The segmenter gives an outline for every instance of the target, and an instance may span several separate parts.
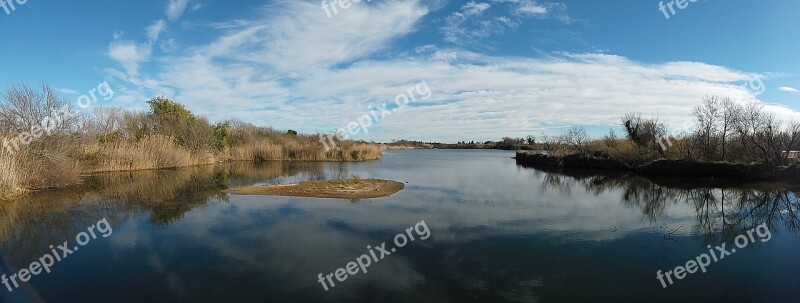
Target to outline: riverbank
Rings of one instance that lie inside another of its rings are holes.
[[[375,144],[361,144],[343,145],[334,150],[326,151],[309,146],[303,147],[265,143],[255,146],[234,147],[221,153],[194,153],[176,144],[169,138],[146,138],[138,142],[121,142],[106,145],[98,144],[86,146],[76,155],[68,157],[57,162],[24,154],[10,154],[0,151],[0,200],[14,199],[29,192],[43,189],[63,187],[80,183],[84,176],[100,173],[158,170],[204,166],[230,162],[275,162],[286,161],[309,162],[357,162],[379,160],[383,154],[383,148]]]
[[[251,186],[232,189],[224,191],[227,193],[237,195],[258,195],[281,196],[348,199],[362,199],[386,197],[395,194],[404,188],[404,184],[399,182],[379,179],[341,179],[339,180],[327,180],[296,183],[259,186]]]
[[[340,141],[335,148],[326,148],[319,140],[321,134],[303,134],[294,130],[282,130],[250,124],[234,119],[213,123],[204,117],[193,113],[182,104],[165,97],[156,97],[147,102],[151,110],[147,112],[130,111],[119,108],[97,107],[81,111],[64,99],[60,99],[46,86],[39,92],[23,85],[12,86],[6,94],[6,103],[0,102],[0,138],[4,139],[0,151],[0,199],[11,199],[33,190],[62,187],[79,183],[85,175],[94,173],[167,169],[208,165],[222,162],[243,161],[261,162],[266,161],[351,162],[381,159],[384,149],[381,144],[349,140]],[[20,112],[35,112],[25,119],[10,119]],[[66,109],[57,113],[51,115],[54,109]],[[13,101],[7,96],[17,96]]]
[[[275,140],[263,140],[236,145],[219,152],[194,152],[177,144],[171,138],[157,137],[148,137],[138,142],[117,142],[113,144],[95,144],[84,147],[76,159],[82,173],[146,170],[162,169],[206,165],[225,162],[251,161],[255,162],[272,161],[335,162],[356,162],[376,160],[381,158],[384,150],[380,145],[366,143],[344,144],[326,152],[320,145],[302,138],[285,138],[281,141]]]
[[[665,179],[678,178],[706,179],[711,180],[727,180],[745,182],[765,181],[776,182],[783,182],[793,184],[800,184],[800,166],[796,165],[784,166],[774,168],[761,164],[743,164],[723,162],[705,162],[689,160],[657,160],[641,165],[631,165],[615,159],[575,155],[554,156],[523,151],[518,151],[515,158],[518,164],[530,166],[539,166],[572,169],[585,169],[605,171],[619,171],[632,172],[650,178],[661,178]]]

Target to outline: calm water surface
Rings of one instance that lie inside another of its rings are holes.
[[[800,295],[800,241],[797,213],[799,205],[796,193],[773,186],[709,188],[690,180],[664,187],[634,176],[545,171],[517,166],[508,151],[476,151],[414,150],[387,152],[383,160],[365,163],[244,163],[168,171],[106,174],[93,177],[80,187],[41,193],[17,202],[0,203],[0,250],[7,271],[16,272],[50,252],[50,247],[68,241],[75,246],[75,236],[105,217],[114,231],[108,238],[98,237],[53,266],[49,274],[41,273],[11,293],[0,284],[1,302],[605,302],[798,302]],[[406,189],[390,197],[357,201],[282,197],[232,196],[220,192],[227,187],[346,177],[383,178],[406,182]],[[707,245],[727,244],[730,249],[736,236],[764,222],[771,230],[770,241],[750,245],[710,265],[705,273],[694,273],[666,288],[656,278],[657,270],[668,271],[708,251]],[[394,236],[424,219],[431,237],[414,241],[369,267],[369,273],[353,275],[326,292],[318,280],[318,274],[330,274],[385,241],[392,248]]]

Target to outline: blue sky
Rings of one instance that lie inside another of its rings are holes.
[[[259,125],[310,132],[329,132],[347,125],[368,111],[369,106],[388,102],[411,86],[424,80],[432,90],[431,99],[416,101],[371,127],[369,132],[354,137],[384,141],[403,138],[441,141],[480,140],[561,132],[566,127],[581,124],[597,136],[616,124],[623,113],[634,111],[655,114],[675,128],[690,118],[691,110],[706,95],[729,96],[741,101],[757,99],[787,120],[800,111],[800,61],[796,57],[800,50],[800,2],[794,0],[752,1],[698,0],[666,19],[656,0],[591,1],[583,0],[557,2],[526,0],[444,1],[388,0],[354,3],[329,17],[319,1],[219,1],[215,0],[81,1],[30,0],[8,14],[0,7],[0,85],[46,83],[60,90],[65,98],[74,99],[107,80],[112,86],[116,96],[102,105],[144,110],[146,101],[156,95],[166,95],[187,104],[192,110],[215,121],[236,118]],[[748,82],[763,83],[763,91]]]

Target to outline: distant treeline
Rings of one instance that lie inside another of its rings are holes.
[[[668,125],[659,121],[658,117],[647,117],[637,112],[625,114],[619,123],[625,133],[621,138],[612,130],[603,138],[591,139],[583,129],[574,127],[562,135],[534,138],[534,149],[551,156],[549,159],[540,157],[525,157],[531,159],[563,164],[569,162],[572,167],[583,166],[609,166],[607,161],[591,161],[591,159],[602,160],[614,160],[614,165],[647,170],[651,176],[677,175],[667,166],[682,162],[685,167],[704,167],[709,170],[728,171],[732,173],[717,173],[703,172],[698,168],[692,169],[717,177],[728,177],[752,170],[757,171],[759,175],[770,177],[794,176],[800,142],[800,122],[793,120],[784,121],[776,117],[775,113],[765,110],[764,105],[756,101],[740,102],[731,99],[711,96],[703,99],[701,104],[692,109],[694,117],[679,128],[670,129]],[[716,165],[697,166],[704,163]],[[660,167],[654,171],[651,167]]]
[[[146,112],[129,111],[119,108],[96,106],[85,112],[79,111],[73,104],[57,95],[53,89],[44,84],[39,92],[25,85],[13,85],[2,96],[0,102],[0,133],[3,141],[0,150],[0,198],[13,196],[26,190],[61,186],[78,182],[81,174],[100,172],[159,169],[211,164],[224,161],[258,161],[281,160],[316,161],[361,161],[381,158],[383,148],[378,144],[348,141],[340,142],[336,148],[326,151],[316,135],[305,135],[293,130],[281,131],[266,127],[260,127],[233,119],[215,124],[188,110],[185,106],[166,97],[156,97],[149,101],[150,110]]]
[[[471,141],[461,141],[457,143],[448,143],[430,142],[403,140],[397,140],[387,144],[389,149],[410,149],[414,148],[419,149],[490,149],[513,150],[526,150],[535,148],[526,139],[520,138],[515,138],[505,137],[499,141],[485,141],[481,142]]]
[[[674,129],[655,116],[649,117],[637,112],[622,115],[618,129],[623,129],[620,136],[612,128],[608,134],[600,138],[590,138],[583,128],[574,127],[559,135],[543,133],[537,136],[531,135],[524,138],[505,137],[499,141],[471,142],[464,141],[454,144],[402,140],[389,143],[390,148],[484,149],[529,150],[556,156],[575,155],[605,159],[614,159],[626,165],[633,166],[646,164],[656,160],[688,160],[700,162],[724,162],[746,164],[757,164],[775,168],[794,163],[800,155],[800,120],[782,121],[774,113],[767,111],[762,103],[756,101],[742,102],[723,97],[709,96],[693,109],[693,118]]]

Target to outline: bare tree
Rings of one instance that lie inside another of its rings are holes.
[[[718,130],[718,126],[721,114],[719,98],[713,96],[703,98],[702,103],[693,109],[693,113],[695,116],[697,129],[694,138],[698,141],[703,158],[708,161],[716,160],[716,151],[719,144],[717,136]]]
[[[110,134],[117,132],[122,128],[123,122],[124,112],[121,108],[97,106],[93,109],[94,119],[93,121],[98,135],[102,137],[103,142],[107,142]]]
[[[799,126],[795,121],[790,122],[787,128],[783,128],[782,122],[776,119],[774,113],[764,111],[764,105],[756,101],[754,101],[742,106],[736,119],[735,129],[745,142],[754,147],[761,156],[761,162],[774,166],[782,164],[788,154],[784,152],[797,147]]]
[[[722,116],[721,135],[721,160],[726,162],[726,150],[728,143],[733,131],[736,120],[739,115],[740,108],[737,103],[728,97],[727,97],[722,99],[721,106],[722,104],[722,111],[721,118]]]
[[[146,135],[151,133],[155,127],[154,122],[146,113],[138,112],[125,112],[123,118],[123,135],[128,139],[137,141],[141,139]]]
[[[604,140],[605,144],[608,149],[617,148],[619,143],[617,142],[618,138],[614,130],[610,129],[608,134],[604,137]]]
[[[588,146],[589,138],[587,134],[584,129],[577,127],[573,127],[565,134],[564,134],[561,141],[568,145],[575,151],[582,155],[586,155],[588,151]]]
[[[549,154],[554,154],[561,145],[560,138],[559,136],[552,136],[547,134],[543,132],[539,137],[540,141],[541,149]]]
[[[731,99],[727,97],[708,96],[703,98],[702,103],[693,109],[697,128],[693,136],[694,141],[699,148],[702,159],[709,161],[726,160],[726,151],[733,133],[736,120],[740,115],[741,107]]]
[[[626,131],[627,138],[639,148],[641,153],[652,157],[656,155],[662,157],[666,157],[666,148],[664,148],[664,141],[670,141],[666,131],[667,127],[666,124],[659,122],[658,117],[644,118],[641,113],[636,112],[625,114],[622,118],[622,125]]]
[[[79,118],[76,111],[67,100],[58,97],[52,88],[43,84],[40,93],[23,84],[11,86],[2,96],[5,102],[0,103],[0,126],[4,130],[17,133],[30,132],[35,126],[46,127],[52,132],[58,132],[66,130],[77,130]]]
[[[528,135],[526,139],[526,143],[531,146],[533,146],[536,142],[536,138],[534,136],[530,135]]]
[[[1,95],[5,102],[0,102],[0,131],[15,134],[16,138],[3,142],[3,148],[9,148],[14,151],[20,151],[15,159],[22,168],[19,173],[27,188],[41,188],[64,183],[77,176],[70,158],[76,147],[75,141],[78,136],[71,136],[81,130],[82,115],[74,109],[68,101],[58,97],[51,87],[42,84],[41,91],[37,91],[25,85],[12,85],[6,92]]]

